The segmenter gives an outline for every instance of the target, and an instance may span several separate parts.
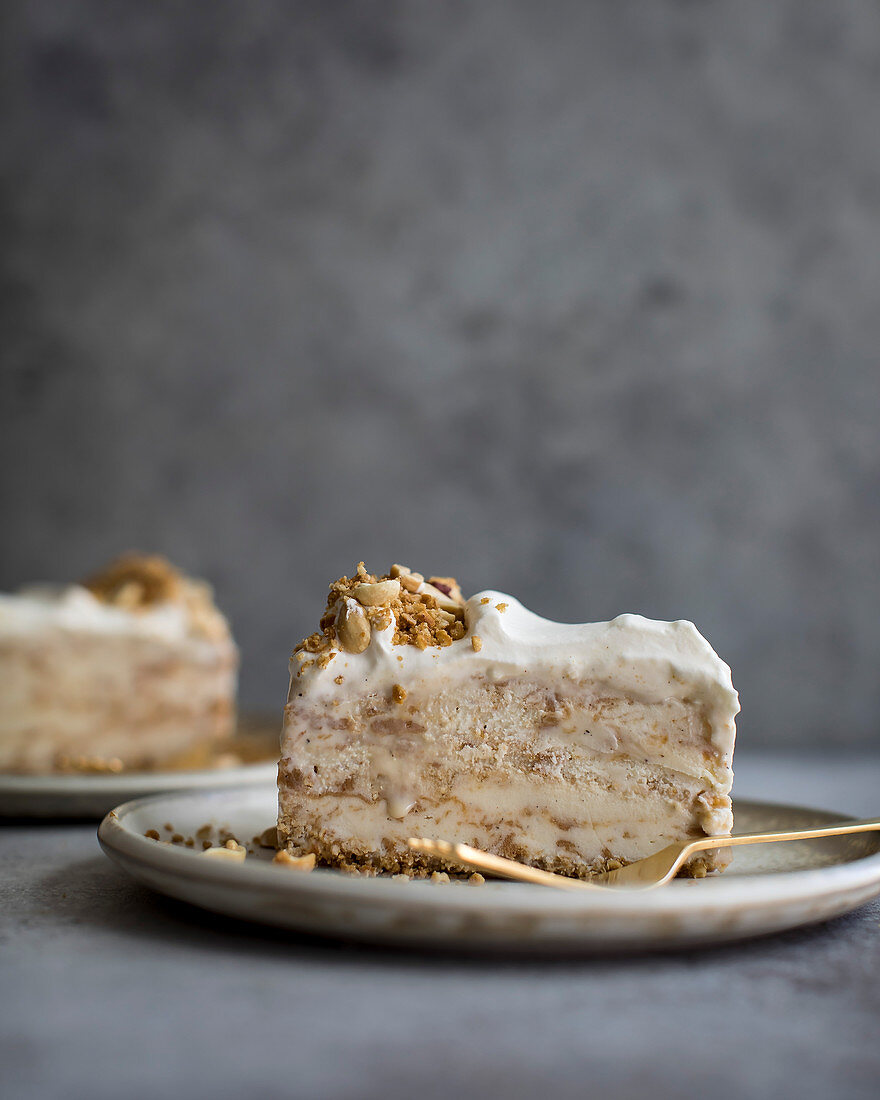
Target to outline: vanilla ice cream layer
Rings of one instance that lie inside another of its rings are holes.
[[[81,585],[47,585],[28,586],[13,594],[0,594],[0,637],[44,633],[49,630],[160,638],[166,641],[181,641],[190,635],[190,615],[183,603],[170,601],[134,611],[103,602]]]

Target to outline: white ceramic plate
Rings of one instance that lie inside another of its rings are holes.
[[[245,843],[275,822],[275,785],[259,787],[170,794],[128,803],[111,812],[100,825],[98,837],[107,854],[140,881],[160,892],[217,913],[297,931],[389,944],[534,952],[636,950],[716,944],[821,921],[853,909],[880,892],[880,837],[872,834],[738,849],[732,866],[722,876],[680,881],[654,891],[564,892],[530,885],[495,881],[477,887],[464,882],[397,881],[390,877],[360,877],[322,868],[307,874],[272,864],[257,851],[240,864],[207,859],[195,851],[145,838],[144,832],[171,824],[181,835],[193,835],[205,823],[230,831]],[[796,828],[842,819],[842,814],[740,800],[735,807],[738,831]]]
[[[59,818],[99,819],[121,801],[158,793],[188,789],[241,788],[245,785],[256,784],[263,786],[275,779],[277,763],[269,762],[222,769],[209,769],[196,771],[136,772],[113,774],[79,774],[23,775],[0,774],[0,817]]]

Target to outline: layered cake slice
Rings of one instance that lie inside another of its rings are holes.
[[[562,625],[534,615],[510,596],[486,590],[465,601],[453,578],[425,577],[399,565],[382,577],[367,574],[362,562],[355,576],[332,583],[320,630],[298,645],[293,655],[279,770],[278,842],[292,855],[314,853],[322,864],[374,871],[442,870],[443,862],[408,848],[409,836],[463,843],[565,875],[582,877],[642,858],[679,839],[730,833],[732,764],[738,701],[729,670],[690,622],[659,622],[625,614],[608,623]],[[718,868],[723,857],[710,851],[689,866],[694,875]]]
[[[0,595],[0,770],[21,772],[74,771],[109,771],[191,765],[207,760],[213,747],[233,733],[238,657],[226,620],[215,606],[209,586],[180,573],[163,558],[126,555],[80,585],[30,587],[12,595]]]

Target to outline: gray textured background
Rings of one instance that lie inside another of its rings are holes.
[[[243,697],[247,705],[280,706],[290,646],[316,623],[326,582],[364,558],[375,569],[399,560],[426,571],[458,574],[465,588],[502,587],[547,615],[580,621],[632,610],[663,618],[691,617],[730,664],[744,704],[740,736],[753,747],[783,741],[878,745],[880,441],[880,8],[873,2],[722,2],[172,3],[8,0],[0,36],[4,87],[0,477],[3,496],[0,588],[39,578],[75,578],[121,548],[156,549],[213,580],[244,648]]]

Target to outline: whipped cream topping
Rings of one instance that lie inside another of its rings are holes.
[[[729,669],[690,621],[663,622],[628,613],[605,623],[559,624],[531,612],[513,597],[494,591],[482,591],[469,599],[465,605],[466,637],[445,647],[418,648],[394,643],[395,621],[383,630],[373,629],[370,644],[358,655],[333,647],[326,663],[310,663],[306,651],[296,652],[291,661],[290,701],[300,695],[332,697],[341,691],[336,678],[342,676],[347,689],[354,687],[363,693],[389,691],[395,683],[407,687],[408,680],[442,679],[443,683],[480,674],[493,681],[516,675],[551,675],[574,681],[592,680],[647,703],[687,698],[701,704],[709,724],[713,744],[727,755],[732,754],[735,736],[734,719],[740,708]]]
[[[76,584],[62,585],[39,584],[26,586],[13,594],[0,594],[0,636],[18,635],[58,630],[153,637],[172,642],[187,640],[191,634],[191,618],[188,610],[182,603],[167,601],[141,610],[133,611],[108,604],[100,600],[84,587]]]

